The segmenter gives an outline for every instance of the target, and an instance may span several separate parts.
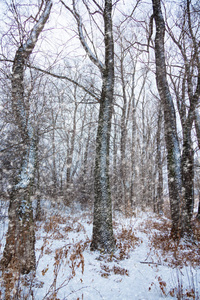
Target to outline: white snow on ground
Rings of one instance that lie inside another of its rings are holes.
[[[43,203],[43,209],[45,209],[45,220],[37,223],[36,238],[36,246],[37,268],[36,277],[31,284],[30,275],[27,279],[29,283],[27,287],[23,287],[20,281],[21,294],[20,299],[25,299],[25,295],[29,295],[27,299],[34,299],[38,300],[47,299],[75,300],[79,299],[92,300],[96,300],[103,299],[107,300],[150,299],[154,300],[159,299],[176,299],[178,291],[183,294],[181,299],[200,299],[200,261],[194,266],[189,265],[180,267],[169,262],[174,258],[172,253],[164,254],[160,250],[155,251],[150,241],[150,237],[157,231],[151,227],[152,221],[162,222],[157,216],[149,213],[138,213],[137,217],[127,218],[120,216],[114,218],[114,229],[117,242],[119,249],[111,256],[101,254],[97,252],[90,252],[89,247],[92,234],[92,218],[91,213],[82,212],[79,210],[73,211],[63,206],[60,208],[51,207],[49,200]],[[3,248],[5,244],[5,234],[7,227],[7,218],[1,218],[0,231],[1,245],[0,256],[2,256]],[[5,297],[5,290],[3,287],[3,280],[0,280],[1,297]],[[193,295],[190,293],[193,288]]]

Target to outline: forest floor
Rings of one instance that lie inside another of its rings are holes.
[[[136,216],[127,218],[116,213],[113,222],[117,248],[116,252],[111,255],[100,254],[99,252],[90,252],[90,245],[92,234],[92,216],[91,211],[84,211],[78,208],[71,209],[64,206],[52,206],[51,201],[43,201],[42,205],[44,212],[43,221],[36,223],[36,254],[37,264],[36,277],[32,274],[19,276],[8,270],[5,277],[0,274],[0,299],[30,299],[41,300],[45,299],[92,300],[104,299],[109,300],[143,300],[150,299],[154,300],[161,299],[200,299],[200,230],[196,224],[195,231],[195,243],[175,242],[170,239],[170,221],[165,217],[161,217],[149,212],[137,212]],[[4,201],[0,202],[0,259],[4,248],[8,221],[4,214],[7,214]]]

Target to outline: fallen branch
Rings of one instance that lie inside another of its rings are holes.
[[[161,265],[161,263],[157,263],[144,261],[139,262],[142,264],[148,264]]]

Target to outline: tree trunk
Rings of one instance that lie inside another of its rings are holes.
[[[103,72],[103,77],[102,92],[101,96],[99,117],[96,144],[95,176],[94,190],[95,192],[94,211],[93,228],[93,234],[91,246],[91,250],[97,250],[107,252],[112,252],[115,248],[115,242],[112,225],[112,206],[109,181],[109,156],[110,138],[111,122],[113,106],[114,71],[114,48],[112,30],[112,0],[105,0],[104,16],[105,36],[105,66]]]
[[[140,205],[143,211],[145,207],[146,207],[148,199],[147,194],[147,177],[148,177],[146,168],[147,166],[147,147],[146,149],[147,141],[146,131],[145,120],[145,107],[144,98],[143,96],[142,107],[142,143],[141,150],[142,154],[141,159],[141,193],[140,197],[141,197]]]
[[[181,236],[191,239],[191,224],[190,224],[192,216],[194,203],[194,154],[191,136],[193,122],[195,121],[196,130],[198,145],[200,145],[200,122],[198,108],[197,108],[200,95],[200,69],[199,50],[198,52],[199,44],[198,35],[196,35],[196,30],[194,25],[196,21],[195,16],[195,10],[190,0],[184,2],[182,19],[183,18],[180,34],[174,34],[170,28],[168,31],[173,41],[177,46],[181,54],[184,64],[185,71],[181,77],[179,77],[179,83],[177,83],[177,77],[174,81],[172,75],[171,78],[176,96],[177,100],[177,104],[182,125],[183,137],[183,150],[181,163],[182,167],[182,182],[183,186],[181,204]],[[187,42],[190,47],[185,46]],[[186,90],[187,92],[187,98],[186,95]]]
[[[172,98],[170,92],[167,80],[166,67],[165,62],[164,43],[165,25],[162,13],[160,0],[152,0],[154,17],[156,25],[155,49],[156,65],[156,80],[159,93],[164,111],[165,139],[167,151],[168,182],[170,203],[172,222],[172,236],[175,238],[179,238],[181,226],[180,221],[180,202],[182,198],[181,192],[182,186],[181,165],[180,158],[181,156],[177,134],[176,125],[176,118],[174,106]]]
[[[35,270],[36,265],[35,252],[35,235],[32,206],[30,198],[31,189],[26,188],[13,191],[10,198],[9,214],[9,224],[6,241],[6,245],[4,249],[3,256],[1,264],[5,270],[10,267],[16,269],[23,274],[29,273],[31,270]]]
[[[56,197],[57,193],[57,179],[56,162],[56,150],[55,137],[56,125],[56,121],[57,117],[54,117],[54,115],[53,110],[51,111],[52,117],[52,126],[53,124],[52,133],[52,176],[53,186],[52,193],[53,197]]]
[[[100,106],[96,144],[96,152],[94,178],[94,192],[95,196],[94,205],[93,230],[93,234],[91,246],[91,250],[98,250],[108,252],[112,252],[115,247],[115,243],[112,226],[112,207],[109,180],[109,156],[110,138],[111,122],[113,107],[114,70],[114,49],[112,25],[112,0],[105,0],[105,5],[104,10],[97,4],[98,8],[103,11],[104,24],[105,61],[105,65],[97,58],[97,51],[92,51],[87,43],[81,17],[77,9],[75,0],[72,0],[72,8],[60,0],[67,10],[71,12],[77,23],[78,27],[78,32],[80,41],[89,58],[100,70],[102,77],[102,89],[100,102]],[[90,14],[89,8],[88,13]]]
[[[116,116],[114,113],[114,125],[113,132],[114,130],[113,143],[113,154],[112,152],[113,160],[112,162],[113,168],[111,172],[112,176],[112,191],[113,207],[114,211],[116,210],[120,210],[119,196],[118,189],[118,184],[117,167],[117,123]]]
[[[67,181],[67,188],[70,188],[70,185],[72,181],[72,167],[74,151],[75,146],[76,128],[76,117],[77,113],[78,105],[76,102],[76,86],[75,89],[75,106],[73,120],[73,126],[72,135],[70,141],[70,147],[68,152],[67,163],[67,175],[66,173]]]
[[[158,178],[157,197],[157,210],[159,214],[162,214],[163,212],[163,177],[162,166],[161,147],[161,134],[162,116],[162,111],[161,106],[160,106],[158,114],[158,124],[156,141],[157,145],[157,155],[156,159],[158,174]]]
[[[89,148],[91,140],[91,130],[92,126],[91,123],[87,126],[89,126],[88,130],[88,134],[87,136],[85,149],[83,157],[83,180],[82,197],[82,202],[83,208],[88,202],[88,187],[87,189],[88,178],[87,174],[88,170],[88,160]],[[90,113],[90,123],[92,119],[92,113]]]
[[[200,191],[199,194],[199,198],[198,209],[196,217],[197,218],[200,220]]]
[[[18,48],[14,59],[12,72],[12,103],[16,124],[18,125],[24,147],[23,151],[21,168],[16,177],[16,183],[12,190],[10,198],[9,215],[9,223],[6,242],[1,263],[2,268],[5,269],[9,267],[16,269],[21,273],[28,273],[36,268],[35,251],[35,237],[32,205],[30,199],[35,170],[36,160],[36,143],[34,130],[30,122],[27,107],[24,97],[24,77],[25,65],[31,54],[34,48],[38,38],[49,16],[52,4],[50,0],[47,0],[45,6],[44,10],[39,19],[31,31],[29,36],[26,42]]]
[[[183,201],[181,209],[182,222],[181,223],[182,226],[181,233],[182,236],[186,235],[187,237],[191,238],[192,235],[191,222],[194,206],[194,151],[192,147],[191,132],[191,128],[190,126],[185,129],[183,141],[182,165],[182,171],[183,193]]]
[[[42,213],[41,202],[40,179],[40,170],[39,153],[39,135],[37,131],[36,148],[36,157],[35,170],[37,178],[36,190],[37,202],[35,218],[35,221],[41,221],[42,219]]]
[[[136,207],[136,191],[135,193],[136,185],[136,136],[137,132],[136,117],[136,105],[134,89],[135,89],[135,74],[136,64],[134,64],[134,68],[132,76],[132,91],[131,95],[132,101],[132,131],[131,150],[131,180],[130,195],[131,207],[135,209]]]
[[[126,117],[127,105],[126,88],[126,84],[124,78],[124,65],[123,67],[124,61],[124,56],[122,52],[120,62],[120,71],[122,86],[123,99],[123,103],[121,119],[121,134],[120,143],[121,163],[120,169],[121,175],[120,173],[121,180],[122,200],[124,206],[125,214],[126,217],[127,213],[127,204],[128,206],[127,192],[126,183],[127,179],[126,175],[127,171],[126,158],[126,150],[127,130],[127,121]]]
[[[198,105],[195,110],[195,127],[197,138],[198,146],[200,150],[200,118],[199,109],[199,105]]]

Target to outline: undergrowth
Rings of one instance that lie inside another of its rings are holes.
[[[140,230],[146,233],[149,237],[149,241],[150,249],[149,253],[152,252],[157,259],[160,264],[162,260],[164,265],[166,264],[172,267],[178,267],[176,266],[183,267],[189,265],[195,267],[200,266],[200,231],[197,231],[197,227],[193,227],[194,234],[194,238],[193,242],[188,242],[181,240],[174,240],[171,236],[171,223],[168,219],[162,218],[156,219],[150,218],[141,224]]]
[[[168,283],[163,280],[161,276],[156,276],[155,278],[155,282],[152,282],[150,286],[149,285],[149,290],[150,292],[153,286],[157,286],[159,288],[161,296],[164,297],[170,296],[179,300],[199,300],[200,298],[198,281],[197,272],[195,275],[194,272],[190,267],[190,273],[189,275],[187,269],[185,269],[186,273],[184,275],[180,268],[175,268],[175,272],[172,276],[171,281],[173,282],[169,283]],[[186,275],[187,279],[184,278]]]
[[[90,241],[88,237],[84,235],[85,238],[78,241],[73,240],[61,247],[54,249],[51,244],[55,240],[63,240],[68,241],[69,239],[68,235],[72,232],[81,232],[85,233],[85,228],[79,221],[77,218],[67,217],[63,217],[60,213],[49,217],[46,216],[46,221],[36,223],[36,240],[43,241],[41,247],[35,250],[40,253],[36,264],[37,270],[27,275],[22,275],[13,267],[12,269],[8,269],[1,274],[0,289],[0,299],[20,299],[24,300],[29,299],[36,300],[34,293],[37,289],[43,288],[45,282],[37,279],[38,271],[38,267],[41,261],[45,259],[46,255],[53,256],[53,268],[47,264],[41,271],[41,275],[48,278],[50,274],[49,271],[53,273],[52,281],[49,285],[48,290],[41,300],[54,300],[58,299],[57,295],[59,290],[67,286],[72,279],[76,276],[77,270],[81,269],[81,273],[84,273],[85,264],[83,251],[89,247]],[[63,268],[66,268],[66,275],[63,277]],[[59,275],[63,280],[59,280],[59,286],[58,281]]]
[[[142,240],[137,237],[133,228],[130,224],[128,227],[122,226],[121,229],[119,229],[115,228],[116,232],[116,246],[118,250],[118,253],[114,256],[116,257],[120,260],[122,260],[126,258],[129,258],[130,251],[133,251],[141,242],[142,244]]]
[[[59,212],[54,215],[48,216],[46,215],[42,222],[36,222],[37,253],[39,253],[36,266],[37,268],[36,273],[22,276],[14,269],[8,270],[2,274],[0,282],[0,299],[28,299],[37,300],[36,292],[44,287],[50,279],[46,292],[40,299],[45,300],[59,300],[58,292],[62,289],[68,286],[72,279],[76,276],[76,280],[82,281],[86,266],[84,255],[84,251],[89,251],[90,239],[86,233],[85,224],[91,225],[93,219],[87,215],[75,216],[69,215],[65,216]],[[165,218],[156,219],[152,216],[143,222],[136,228],[131,223],[128,225],[121,225],[116,219],[114,222],[114,229],[116,241],[116,251],[108,255],[102,254],[98,257],[99,263],[97,273],[106,280],[112,275],[129,276],[129,269],[120,266],[121,260],[128,259],[131,253],[143,242],[141,237],[139,238],[136,233],[138,231],[145,233],[149,239],[149,253],[146,262],[147,264],[149,259],[151,263],[166,265],[177,270],[173,276],[171,285],[163,280],[161,276],[157,275],[154,282],[149,286],[149,292],[156,285],[163,297],[170,296],[179,299],[199,299],[198,289],[196,288],[198,280],[192,270],[188,277],[188,281],[187,288],[185,288],[181,268],[189,265],[193,267],[199,266],[200,249],[199,245],[200,241],[199,236],[200,234],[198,226],[193,227],[195,239],[195,243],[183,243],[172,239],[170,234],[171,224],[169,220]]]

